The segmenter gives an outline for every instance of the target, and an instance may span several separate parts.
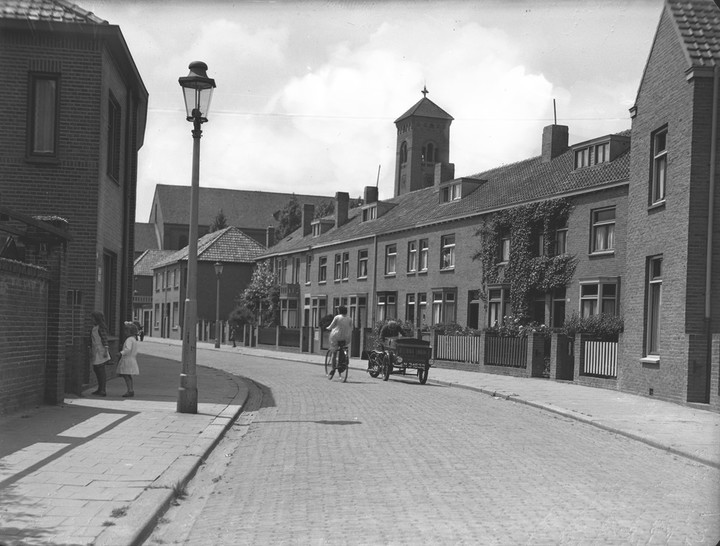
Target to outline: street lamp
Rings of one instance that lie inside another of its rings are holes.
[[[217,279],[216,288],[216,331],[215,348],[220,348],[221,327],[220,320],[220,280],[223,270],[223,264],[220,262],[216,262],[214,266]]]
[[[208,121],[207,116],[215,84],[214,80],[207,77],[207,65],[199,60],[189,64],[189,76],[179,78],[179,83],[183,90],[187,120],[193,123],[193,150],[189,233],[188,244],[188,269],[183,328],[182,359],[182,366],[176,411],[183,413],[197,413],[197,399],[198,401],[196,366],[197,338],[196,330],[197,316],[197,261],[199,170],[200,139],[202,135],[201,124]]]

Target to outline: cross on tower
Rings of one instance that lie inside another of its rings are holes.
[[[426,85],[424,85],[424,87],[422,91],[421,91],[424,97],[426,97],[426,96],[429,92],[426,87]]]

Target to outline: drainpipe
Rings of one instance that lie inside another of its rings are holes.
[[[715,194],[716,164],[717,160],[716,153],[718,145],[717,135],[718,127],[718,111],[720,79],[720,66],[716,63],[714,69],[713,92],[713,100],[711,124],[710,160],[708,206],[707,242],[706,259],[705,311],[705,317],[707,341],[707,393],[711,384],[712,362],[712,338],[711,317],[712,299],[711,301],[712,275],[714,210]]]
[[[372,305],[371,310],[371,328],[373,328],[376,320],[376,309],[375,304],[376,290],[377,280],[378,254],[377,252],[378,248],[378,244],[377,235],[375,235],[373,239],[374,252],[373,263],[373,278],[370,297],[371,303],[370,301],[367,303]]]

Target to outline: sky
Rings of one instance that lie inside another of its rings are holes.
[[[179,77],[188,75],[189,62],[203,60],[217,85],[201,140],[200,186],[333,196],[338,190],[360,198],[366,186],[378,185],[381,200],[393,197],[396,138],[395,120],[419,100],[426,85],[429,98],[454,118],[450,131],[450,161],[455,164],[455,177],[466,176],[540,154],[542,128],[554,122],[569,126],[570,144],[630,128],[629,109],[633,104],[663,6],[662,0],[507,0],[185,1],[76,0],[79,5],[120,28],[150,96],[144,144],[139,153],[137,221],[147,223],[156,184],[190,185],[192,157],[191,123],[186,121]]]

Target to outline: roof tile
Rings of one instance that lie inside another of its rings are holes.
[[[40,21],[70,23],[108,24],[109,23],[77,5],[65,0],[0,0],[0,19],[16,19]]]
[[[667,4],[671,12],[691,65],[696,67],[713,66],[720,63],[720,10],[713,0],[668,0]]]

